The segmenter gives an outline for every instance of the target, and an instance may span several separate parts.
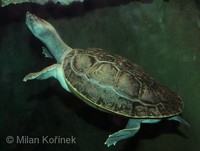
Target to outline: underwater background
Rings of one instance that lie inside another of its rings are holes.
[[[31,4],[10,5],[6,7],[0,8],[0,117],[0,151],[12,151],[16,150],[25,151],[102,151],[162,151],[200,151],[200,20],[199,16],[200,2],[196,0],[86,0],[82,3],[74,3],[67,6],[63,6],[52,4],[43,5]],[[135,137],[118,142],[115,147],[107,148],[104,143],[108,135],[125,127],[127,119],[101,112],[90,107],[71,94],[66,92],[55,79],[50,79],[41,81],[36,80],[25,83],[22,80],[27,73],[40,70],[56,62],[52,59],[45,58],[42,52],[43,43],[35,37],[28,29],[25,23],[25,15],[28,10],[51,23],[56,29],[66,43],[73,48],[80,48],[97,47],[105,49],[113,53],[127,57],[143,67],[149,73],[155,78],[179,94],[183,99],[185,106],[182,115],[191,125],[190,129],[172,121],[167,121],[156,124],[143,124],[139,132]],[[45,136],[76,137],[76,144],[18,144],[14,143],[10,144],[6,143],[7,136],[21,136],[38,137]]]

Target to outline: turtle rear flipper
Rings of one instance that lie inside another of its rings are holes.
[[[118,141],[132,137],[139,131],[141,123],[141,120],[134,119],[130,119],[127,124],[126,128],[114,133],[111,135],[109,135],[109,136],[105,143],[104,144],[108,146],[106,147],[110,147],[112,145],[116,145],[116,144]]]
[[[172,120],[177,121],[187,127],[191,127],[189,123],[179,116],[174,116],[169,118],[168,119],[168,120]]]
[[[138,132],[141,126],[141,123],[156,123],[160,122],[160,119],[130,119],[127,124],[126,127],[126,128],[114,133],[115,134],[109,135],[109,136],[105,143],[104,144],[108,146],[106,147],[112,146],[110,145],[115,145],[118,141],[132,137]]]

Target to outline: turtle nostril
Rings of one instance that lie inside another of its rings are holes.
[[[27,10],[26,17],[28,17],[32,16],[30,12],[28,11]]]

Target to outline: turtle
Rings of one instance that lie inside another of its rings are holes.
[[[25,76],[23,80],[25,82],[29,80],[37,79],[41,80],[50,78],[52,77],[58,80],[63,88],[67,91],[73,94],[88,105],[101,111],[122,116],[123,117],[128,118],[128,122],[125,128],[110,135],[105,142],[105,145],[109,146],[114,145],[121,140],[132,137],[139,131],[142,123],[157,123],[163,120],[174,120],[186,126],[191,126],[180,115],[183,109],[183,102],[180,96],[150,76],[143,68],[132,61],[122,56],[110,53],[107,51],[100,48],[86,48],[88,49],[73,48],[69,47],[61,38],[55,28],[48,22],[27,11],[26,16],[26,24],[32,33],[48,47],[43,49],[43,52],[46,57],[55,58],[57,63],[47,67],[38,72],[30,73]]]

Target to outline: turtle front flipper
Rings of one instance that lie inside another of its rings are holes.
[[[110,134],[108,138],[104,144],[108,146],[106,147],[110,147],[111,145],[115,145],[118,141],[128,138],[132,137],[133,136],[139,131],[141,123],[141,120],[134,119],[130,119],[127,124],[126,128],[115,133],[111,135]]]
[[[64,74],[62,68],[63,67],[59,64],[54,64],[50,66],[45,68],[42,70],[38,72],[32,73],[27,74],[24,78],[23,81],[26,82],[26,81],[35,79],[42,80],[47,79],[53,77],[57,79],[59,81],[63,88],[69,92],[70,92],[70,91],[65,81]]]
[[[42,50],[42,55],[43,53],[45,57],[48,58],[53,58],[53,57],[47,49],[48,48],[42,47],[43,51]]]
[[[42,70],[38,72],[32,73],[27,74],[24,78],[23,81],[25,82],[29,80],[37,79],[41,80],[50,78],[51,77],[55,77],[56,75],[57,70],[58,66],[61,66],[58,64],[54,64],[50,66],[45,68]]]

